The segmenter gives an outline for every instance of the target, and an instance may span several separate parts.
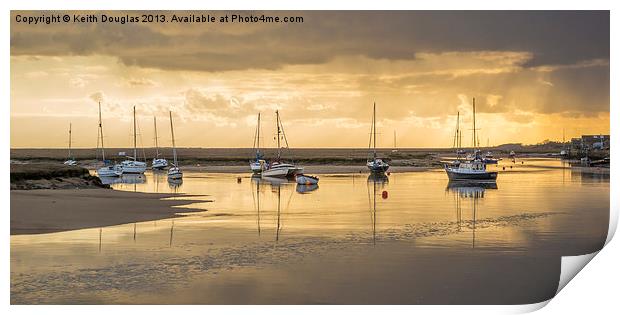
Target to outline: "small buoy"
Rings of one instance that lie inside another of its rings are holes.
[[[383,191],[382,193],[382,197],[383,199],[387,199],[388,197],[388,193],[387,191]]]
[[[242,178],[240,177],[238,177],[237,180],[238,183],[241,183],[242,182]]]
[[[387,175],[390,176],[391,172],[387,172]]]
[[[512,170],[512,165],[510,167]]]
[[[524,161],[520,162],[523,164],[524,164]]]
[[[505,166],[501,168],[503,169],[501,170],[505,170]]]

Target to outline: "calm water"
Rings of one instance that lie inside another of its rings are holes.
[[[384,178],[374,178],[364,174],[322,174],[318,186],[297,186],[294,182],[257,180],[246,174],[226,174],[187,172],[182,183],[169,183],[165,174],[150,173],[111,184],[114,189],[144,192],[169,192],[196,195],[202,202],[189,206],[200,211],[179,218],[50,234],[11,236],[11,299],[13,303],[401,303],[531,303],[551,297],[557,285],[560,256],[585,254],[601,248],[606,236],[609,211],[609,175],[589,175],[570,171],[557,160],[527,159],[514,163],[507,161],[496,167],[501,171],[496,186],[452,186],[442,170],[424,172],[394,173]],[[480,289],[455,295],[454,290],[467,290],[473,280]]]

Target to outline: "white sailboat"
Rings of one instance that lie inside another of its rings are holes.
[[[133,156],[126,160],[121,163],[120,167],[124,175],[125,174],[143,174],[145,171],[147,166],[146,162],[138,161],[137,158],[137,139],[136,118],[135,105],[133,108],[133,141],[134,143]]]
[[[261,173],[261,177],[294,177],[295,175],[303,173],[303,167],[299,167],[291,163],[287,163],[281,162],[281,157],[282,149],[280,141],[282,137],[285,142],[287,149],[288,147],[288,142],[286,138],[282,124],[280,120],[279,111],[276,110],[276,114],[277,136],[276,135],[278,150],[276,159],[270,163],[267,164]]]
[[[255,133],[253,148],[256,150],[255,155],[255,159],[250,161],[250,165],[251,171],[255,174],[260,174],[263,170],[266,164],[261,151],[260,150],[260,125],[261,113],[258,114],[257,127]]]
[[[98,134],[98,138],[97,147],[99,147],[99,141],[101,141],[101,147],[102,161],[105,165],[102,167],[97,169],[97,175],[100,177],[117,177],[122,175],[122,171],[118,165],[111,165],[109,161],[106,161],[105,157],[104,140],[102,125],[101,110],[101,106],[99,101],[99,115]]]
[[[72,125],[70,122],[69,131],[69,138],[68,155],[68,159],[62,164],[69,166],[73,166],[77,165],[77,161],[74,158],[71,151],[72,137]]]
[[[472,141],[473,151],[471,156],[464,160],[454,164],[446,164],[445,169],[450,181],[495,181],[498,173],[493,171],[488,171],[485,163],[477,147],[475,111],[475,97],[472,102],[473,110],[473,134]]]
[[[369,157],[366,164],[370,171],[374,173],[383,173],[387,171],[389,167],[388,163],[377,157],[376,144],[376,103],[373,103],[373,116],[371,133],[369,143],[369,150],[371,147],[373,148],[372,153],[372,159]]]
[[[155,148],[156,154],[152,161],[152,169],[155,170],[162,170],[168,166],[168,161],[164,158],[159,158],[160,154],[158,144],[158,135],[157,130],[156,117],[153,117],[154,124],[155,144]]]
[[[172,139],[173,153],[173,162],[172,166],[168,170],[168,179],[171,180],[178,180],[182,179],[183,175],[183,173],[179,167],[177,159],[177,155],[175,142],[173,124],[172,115],[171,111],[169,112],[170,118],[170,123]]]

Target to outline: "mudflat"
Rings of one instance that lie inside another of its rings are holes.
[[[47,233],[115,225],[136,222],[156,220],[176,217],[182,213],[193,212],[201,210],[178,206],[193,204],[197,200],[170,198],[180,195],[116,191],[107,189],[62,189],[56,190],[44,189],[36,190],[11,190],[11,207],[10,217],[11,235]]]

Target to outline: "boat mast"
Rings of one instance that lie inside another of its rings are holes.
[[[376,104],[377,103],[373,102],[373,156],[375,160],[377,158],[376,147]]]
[[[177,155],[175,142],[173,126],[173,123],[171,111],[169,113],[170,118],[171,132],[172,137],[173,153],[173,162],[175,167],[178,167],[177,162]]]
[[[154,124],[155,140],[156,158],[158,158],[160,154],[159,155],[158,144],[158,136],[157,129],[156,118],[154,115]]]
[[[259,111],[258,115],[257,128],[256,136],[257,134],[256,143],[256,151],[257,157],[259,156],[260,152],[260,123],[261,115]]]
[[[104,142],[103,131],[102,127],[101,108],[100,101],[99,103],[99,133],[101,137],[101,141],[102,157],[102,161],[106,162],[105,161],[105,157]]]
[[[70,122],[69,135],[69,146],[68,151],[69,159],[72,159],[71,149],[71,145],[72,143],[71,144],[72,135],[71,137],[72,131],[72,125]]]
[[[281,129],[280,131],[279,113],[277,109],[276,111],[276,115],[277,133],[277,148],[278,146],[277,153],[277,160],[280,160],[281,154],[280,135]]]
[[[475,96],[473,99],[472,105],[473,103],[473,146],[474,152],[475,154],[476,146],[476,129],[475,108]]]
[[[460,112],[457,111],[457,120],[455,133],[453,143],[453,147],[456,148],[457,154],[460,147],[460,133],[459,126],[460,116]]]
[[[133,106],[133,127],[134,131],[133,135],[134,149],[134,156],[133,154],[134,161],[137,161],[137,139],[136,118],[135,106]]]

